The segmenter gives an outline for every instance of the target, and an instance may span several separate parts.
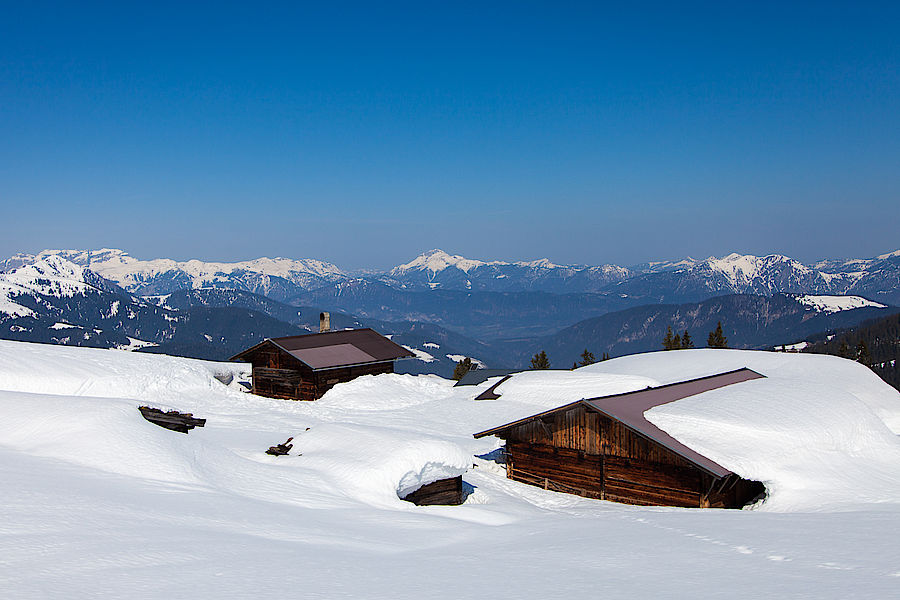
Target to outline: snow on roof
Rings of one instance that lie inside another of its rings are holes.
[[[767,378],[706,392],[646,411],[646,419],[682,443],[742,477],[763,482],[768,492],[767,508],[774,510],[813,510],[858,502],[861,497],[873,502],[895,501],[900,491],[896,467],[900,462],[900,394],[864,366],[845,359],[823,355],[703,349],[641,354],[599,363],[578,370],[610,375],[644,373],[668,384],[687,377],[699,377],[745,365]]]

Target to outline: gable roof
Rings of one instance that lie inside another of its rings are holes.
[[[357,329],[268,339],[234,356],[229,360],[236,361],[242,360],[263,344],[270,343],[304,363],[314,370],[320,370],[415,357],[413,353],[371,329]]]
[[[588,409],[605,415],[622,423],[635,433],[659,444],[684,458],[703,470],[717,477],[722,477],[732,474],[729,470],[686,446],[645,419],[644,413],[651,408],[726,386],[765,377],[747,367],[728,372],[676,383],[608,396],[589,399],[583,399],[497,427],[474,434],[475,439],[501,432],[515,426],[529,422],[582,404]]]

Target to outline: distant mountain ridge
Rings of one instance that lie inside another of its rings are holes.
[[[808,266],[787,256],[775,254],[760,256],[733,253],[721,258],[653,262],[627,267],[615,265],[558,265],[546,259],[513,262],[474,260],[435,249],[424,253],[409,262],[380,273],[373,271],[361,278],[402,290],[420,291],[433,290],[484,291],[492,292],[607,293],[645,297],[657,302],[697,300],[724,294],[753,294],[798,293],[846,295],[857,294],[888,303],[900,303],[900,250],[867,259],[825,260]],[[169,259],[139,260],[118,249],[94,250],[45,250],[35,255],[18,254],[0,262],[0,272],[20,267],[50,256],[58,256],[94,272],[136,295],[166,294],[181,289],[211,287],[239,289],[286,302],[307,292],[357,278],[333,264],[313,259],[262,258],[231,263],[193,260],[179,262]]]
[[[243,291],[295,306],[319,306],[370,320],[431,323],[483,341],[548,335],[580,321],[636,306],[698,302],[721,295],[742,294],[770,296],[781,293],[816,295],[857,295],[889,305],[900,305],[900,250],[868,259],[822,261],[809,265],[779,254],[760,256],[733,254],[718,258],[652,262],[630,267],[611,265],[560,265],[545,259],[513,262],[475,260],[437,250],[426,252],[409,262],[385,271],[353,275],[330,263],[311,259],[262,258],[232,263],[159,259],[146,261],[133,258],[121,250],[46,250],[36,255],[20,254],[0,262],[0,272],[57,257],[105,278],[123,293],[142,297],[163,296],[185,290],[212,288]]]

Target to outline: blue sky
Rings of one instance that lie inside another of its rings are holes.
[[[263,256],[318,257],[348,268],[392,266],[432,247],[487,260],[549,258],[559,263],[635,263],[650,259],[778,251],[802,259],[868,256],[900,248],[900,11],[898,3],[645,3],[625,10],[620,3],[401,3],[91,4],[33,2],[4,5],[0,29],[0,205],[5,223],[0,255],[58,247],[120,247],[137,256],[231,260]]]

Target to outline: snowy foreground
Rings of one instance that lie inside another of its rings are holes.
[[[500,385],[501,400],[474,402],[473,397],[493,382],[461,389],[435,376],[381,375],[339,385],[315,404],[258,398],[217,380],[214,375],[246,376],[246,366],[117,352],[0,341],[0,596],[6,598],[520,598],[897,597],[900,579],[900,395],[858,364],[828,356],[705,350],[654,353],[616,359],[571,372],[524,373]],[[500,445],[496,438],[473,440],[472,433],[572,401],[701,376],[745,366],[768,376],[653,409],[646,417],[680,440],[737,473],[766,482],[771,495],[764,504],[742,511],[633,507],[550,492],[508,480],[490,453]],[[463,472],[469,495],[460,507],[418,507],[397,498],[424,483]],[[145,422],[135,407],[143,403],[192,412],[209,421],[186,436]],[[292,455],[272,458],[264,450],[294,435]]]

